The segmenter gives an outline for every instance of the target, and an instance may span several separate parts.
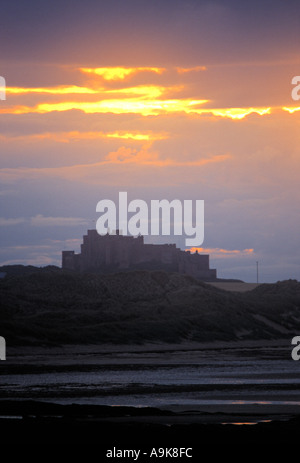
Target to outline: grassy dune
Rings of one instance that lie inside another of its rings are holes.
[[[39,270],[33,270],[9,276],[0,280],[1,309],[0,314],[0,335],[5,337],[9,345],[35,344],[55,345],[81,343],[132,343],[141,344],[145,342],[218,341],[230,341],[246,339],[274,339],[293,336],[300,333],[300,283],[294,280],[259,286],[250,291],[227,291],[211,285],[200,282],[188,276],[160,272],[140,271],[107,275],[78,274],[54,268]]]

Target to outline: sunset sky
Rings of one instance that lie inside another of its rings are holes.
[[[250,282],[256,282],[256,262],[259,262],[259,278],[262,283],[292,278],[300,280],[300,102],[292,99],[292,77],[300,75],[300,1],[255,1],[146,0],[27,1],[1,0],[0,74],[6,81],[6,100],[0,100],[0,233],[1,239],[0,264],[61,265],[61,250],[79,250],[83,234],[95,226],[97,218],[96,205],[102,198],[117,201],[119,191],[127,191],[129,200],[174,199],[202,199],[205,204],[205,236],[200,252],[209,253],[211,267],[216,268],[220,278],[238,278]],[[158,242],[173,242],[185,250],[183,237],[165,237]],[[146,242],[157,242],[149,236]]]

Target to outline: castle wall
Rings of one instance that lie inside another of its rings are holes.
[[[202,279],[216,279],[216,269],[209,269],[209,255],[195,254],[178,249],[175,244],[165,244],[161,245],[149,244],[144,244],[143,236],[136,237],[119,235],[119,233],[112,235],[107,234],[103,236],[99,235],[96,230],[88,230],[87,235],[84,235],[81,247],[81,253],[76,255],[74,251],[62,251],[62,268],[72,270],[84,272],[89,271],[105,272],[110,271],[124,270],[136,267],[141,269],[143,265],[156,265],[156,268],[167,268]]]

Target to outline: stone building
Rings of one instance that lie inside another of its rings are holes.
[[[81,253],[77,254],[73,251],[62,251],[62,268],[82,272],[90,272],[105,273],[140,269],[145,270],[161,270],[177,272],[190,275],[201,280],[216,280],[216,269],[209,269],[209,255],[200,254],[197,252],[193,254],[188,251],[183,251],[177,248],[175,244],[145,244],[143,236],[134,237],[121,235],[118,231],[114,234],[99,235],[96,230],[88,230],[88,234],[83,237],[83,243],[81,246]]]

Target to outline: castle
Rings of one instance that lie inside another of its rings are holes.
[[[209,269],[209,255],[202,255],[197,252],[193,254],[189,251],[183,251],[177,248],[175,244],[145,244],[143,235],[135,237],[121,235],[118,230],[115,234],[98,235],[97,230],[88,230],[88,234],[83,237],[83,244],[81,244],[81,253],[77,254],[73,251],[62,251],[62,268],[82,272],[89,272],[106,273],[131,270],[162,270],[176,272],[190,275],[198,279],[209,281],[208,280],[216,280],[216,269]]]

